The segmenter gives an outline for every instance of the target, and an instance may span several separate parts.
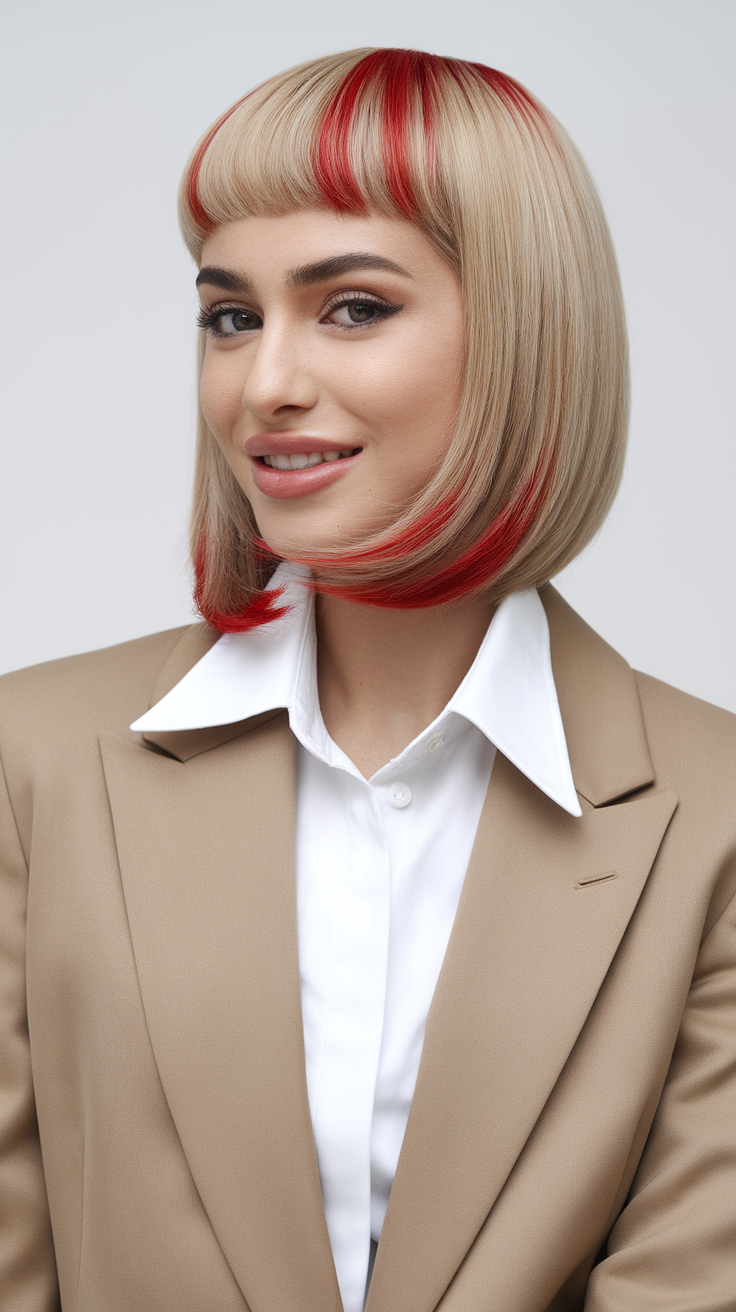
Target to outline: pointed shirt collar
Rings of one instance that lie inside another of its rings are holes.
[[[279,566],[268,587],[284,586],[285,616],[249,633],[223,635],[197,664],[156,705],[130,726],[141,733],[192,730],[237,722],[277,708],[288,708],[291,729],[303,746],[329,764],[355,772],[347,756],[331,741],[320,715],[317,688],[313,594],[304,585],[306,571],[285,562]],[[476,726],[534,784],[571,815],[582,815],[574,784],[552,670],[548,621],[536,589],[509,595],[497,608],[471,668],[439,717],[395,759],[404,760],[453,713]]]

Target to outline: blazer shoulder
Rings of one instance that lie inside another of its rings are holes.
[[[645,673],[634,671],[648,736],[654,755],[661,760],[664,751],[672,761],[685,757],[694,762],[699,770],[714,771],[736,778],[736,714],[698,698]]]
[[[60,737],[67,741],[93,732],[95,737],[101,727],[124,731],[152,703],[161,672],[173,664],[182,667],[179,677],[205,653],[218,636],[203,622],[157,633],[99,650],[63,658],[25,668],[0,677],[0,748],[12,747],[13,741],[51,741]]]

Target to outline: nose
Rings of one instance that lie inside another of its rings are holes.
[[[318,390],[310,363],[308,346],[299,330],[289,323],[272,320],[261,328],[256,347],[251,355],[242,395],[242,404],[259,422],[273,424],[312,409],[317,404]]]

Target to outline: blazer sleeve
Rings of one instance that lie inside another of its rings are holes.
[[[701,946],[673,1058],[644,1153],[626,1205],[609,1236],[607,1255],[592,1272],[585,1301],[585,1312],[647,1312],[665,1308],[670,1312],[725,1312],[736,1307],[736,897],[715,923]]]
[[[58,1286],[33,1093],[25,992],[25,948],[28,871],[9,799],[4,773],[0,764],[0,1308],[5,1312],[51,1312],[59,1307]]]

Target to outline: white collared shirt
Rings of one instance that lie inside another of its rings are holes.
[[[307,1082],[326,1219],[345,1312],[362,1312],[371,1240],[380,1236],[419,1068],[426,1018],[447,946],[497,748],[538,787],[572,815],[580,815],[552,673],[546,615],[535,590],[512,595],[499,605],[471,668],[437,720],[367,781],[328,734],[319,709],[313,598],[300,568],[282,563],[269,586],[285,586],[286,616],[248,634],[224,635],[170,693],[131,727],[143,731],[185,730],[233,722],[278,707],[286,707],[298,746],[296,854],[298,936]]]

